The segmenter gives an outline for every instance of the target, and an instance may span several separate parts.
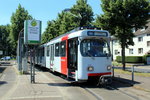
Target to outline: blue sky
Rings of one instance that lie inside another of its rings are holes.
[[[75,3],[76,5],[76,0],[0,0],[0,25],[3,25],[10,24],[10,17],[11,17],[13,12],[15,12],[19,4],[27,10],[28,10],[29,14],[33,16],[32,17],[38,20],[41,20],[42,22],[42,32],[44,31],[47,25],[47,21],[50,20],[56,19],[58,14],[59,13],[66,8],[71,8]],[[102,14],[102,9],[101,11],[100,2],[101,4],[100,0],[88,0],[88,3],[92,8],[95,16],[97,14]]]

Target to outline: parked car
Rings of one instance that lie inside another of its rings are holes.
[[[10,60],[12,58],[9,56],[4,56],[6,57],[2,57],[1,60]]]

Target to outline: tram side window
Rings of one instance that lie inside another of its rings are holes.
[[[66,49],[65,51],[66,47],[66,41],[62,41],[64,42],[61,42],[60,49],[60,55],[61,57],[65,57],[66,55]]]
[[[56,43],[55,46],[55,56],[58,57],[59,55],[59,43]]]
[[[49,52],[50,50],[49,46],[47,46],[47,56],[49,56]]]
[[[44,46],[42,49],[42,56],[44,56]]]

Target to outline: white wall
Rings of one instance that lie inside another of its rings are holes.
[[[147,36],[147,34],[141,34],[143,35],[139,35],[133,38],[134,44],[134,46],[129,46],[127,50],[127,47],[126,50],[125,53],[126,51],[126,56],[142,56],[150,50],[150,46],[147,46],[147,41],[150,41],[150,36]],[[113,40],[113,58],[115,61],[116,57],[117,56],[121,56],[121,47],[118,42],[118,40],[116,43],[116,40]],[[143,53],[139,54],[138,50],[139,48],[143,48]],[[133,54],[129,54],[129,49],[133,49]],[[139,42],[138,39],[140,37],[144,38],[143,39],[143,41]],[[115,54],[115,50],[118,50],[119,54]],[[112,51],[112,47],[111,45],[111,49]]]

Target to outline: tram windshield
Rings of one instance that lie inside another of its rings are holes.
[[[82,41],[81,44],[81,52],[82,56],[87,57],[105,57],[110,56],[110,51],[109,46],[107,41],[102,39],[86,39]]]

